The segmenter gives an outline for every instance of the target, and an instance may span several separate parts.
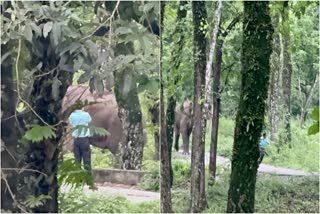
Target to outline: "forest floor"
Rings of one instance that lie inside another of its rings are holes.
[[[109,197],[118,197],[116,196],[124,197],[131,202],[135,203],[146,202],[157,200],[160,200],[160,193],[156,192],[146,191],[137,189],[137,187],[135,186],[126,185],[109,183],[110,182],[107,182],[103,183],[98,183],[96,184],[97,190],[90,190],[88,186],[84,186],[83,191],[87,196],[94,195],[98,195],[98,194]],[[62,186],[64,187],[61,187],[62,192],[69,192],[70,188],[66,186]]]
[[[259,173],[264,173],[277,175],[282,176],[310,176],[319,174],[317,173],[310,173],[299,170],[291,169],[290,168],[278,167],[262,163],[259,167],[258,170]],[[181,151],[173,153],[175,158],[185,161],[191,161],[191,155],[183,155]],[[230,166],[230,160],[221,156],[217,156],[217,165],[225,165]],[[205,154],[205,164],[207,165],[209,164],[210,154],[211,153],[207,152]]]

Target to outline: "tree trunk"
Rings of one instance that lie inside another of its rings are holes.
[[[213,181],[215,180],[216,172],[216,159],[217,153],[218,131],[219,124],[220,102],[220,97],[219,90],[220,80],[220,76],[222,60],[222,52],[223,40],[218,39],[217,43],[216,52],[216,60],[213,79],[214,77],[213,88],[213,104],[212,108],[213,108],[212,120],[211,135],[210,156],[209,169],[210,177]]]
[[[300,124],[300,128],[302,128],[306,119],[307,111],[307,109],[311,101],[315,90],[318,82],[319,80],[319,75],[318,73],[314,81],[314,82],[309,91],[306,95],[306,97],[305,101],[302,106],[301,108],[300,121],[299,126]]]
[[[205,150],[205,132],[206,124],[205,115],[203,115],[203,109],[204,105],[203,101],[199,102],[199,100],[204,100],[206,61],[206,49],[207,41],[206,43],[205,33],[201,29],[201,24],[207,17],[206,9],[204,1],[193,1],[192,6],[194,30],[194,47],[193,51],[194,59],[194,99],[193,104],[194,114],[193,118],[194,120],[194,124],[192,140],[192,147],[191,164],[192,168],[191,185],[191,212],[195,213],[200,212],[207,206],[205,191],[205,164],[204,160]]]
[[[118,71],[114,72],[115,80],[115,94],[119,109],[119,116],[122,123],[122,127],[124,131],[120,150],[121,152],[121,164],[123,169],[141,169],[141,167],[143,156],[144,140],[142,122],[142,115],[139,101],[137,88],[134,74],[134,70],[129,68],[120,72]],[[116,48],[117,51],[116,55],[125,55],[134,53],[133,48],[133,43],[130,43],[124,44],[118,44]]]
[[[172,187],[173,179],[173,173],[171,161],[172,151],[173,140],[173,136],[175,117],[176,98],[172,95],[168,97],[168,98],[166,114],[166,131],[167,141],[169,149],[170,169],[170,177],[171,181],[170,182]],[[181,21],[186,17],[187,13],[185,6],[188,3],[185,1],[180,1],[177,13],[176,25],[176,29],[174,33],[180,36],[180,38],[178,42],[178,45],[176,50],[174,49],[172,53],[173,57],[172,62],[173,65],[175,70],[179,70],[178,69],[180,65],[180,55],[182,51],[184,43],[183,25],[182,25]],[[179,79],[179,76],[175,76],[173,84],[175,84],[176,85]],[[170,82],[169,78],[167,82]]]
[[[209,171],[210,175],[210,179],[213,181],[215,180],[216,172],[216,158],[217,154],[218,132],[219,124],[220,102],[220,93],[221,93],[219,88],[220,84],[220,77],[222,61],[222,51],[223,45],[224,43],[224,38],[228,36],[229,33],[232,29],[238,22],[240,19],[241,15],[236,16],[223,33],[219,32],[217,37],[221,35],[223,39],[219,39],[217,41],[216,52],[215,50],[216,58],[215,67],[213,76],[214,80],[213,85],[213,109],[212,120],[211,135],[210,154]]]
[[[222,5],[221,0],[218,0],[215,12],[214,20],[214,24],[212,32],[210,46],[208,60],[206,64],[205,81],[205,85],[204,104],[204,114],[208,114],[209,109],[208,102],[209,95],[211,90],[211,86],[210,82],[211,74],[212,70],[213,56],[215,53],[216,45],[218,36],[220,21],[221,11],[221,7]]]
[[[161,150],[160,148],[161,153],[160,172],[160,183],[161,189],[160,187],[161,192],[160,197],[161,197],[160,208],[160,213],[172,213],[171,190],[171,183],[172,179],[170,177],[171,172],[170,171],[171,168],[169,146],[167,142],[166,129],[164,110],[164,98],[163,75],[162,64],[163,48],[162,44],[163,28],[163,20],[165,9],[165,1],[160,2],[161,6],[160,25],[161,33],[160,40],[161,44],[160,51],[161,51],[160,56],[160,69],[159,73],[160,77],[160,134]]]
[[[33,143],[31,142],[27,144],[27,150],[24,155],[24,166],[35,171],[33,172],[25,172],[22,181],[24,184],[24,189],[20,190],[26,194],[24,195],[34,195],[32,196],[46,195],[50,196],[50,199],[45,200],[43,205],[33,209],[33,212],[49,213],[50,212],[58,212],[58,185],[57,178],[58,160],[60,151],[59,143],[63,134],[63,124],[54,126],[55,130],[56,138],[43,140],[40,142]],[[41,121],[34,113],[28,115],[27,124],[49,125],[58,124],[60,120],[59,111],[60,113],[63,98],[66,92],[67,88],[72,82],[72,76],[70,72],[57,69],[60,70],[54,75],[53,73],[45,75],[40,78],[35,78],[30,98],[30,106],[34,106],[33,110],[43,119]],[[40,38],[40,42],[45,50],[43,57],[39,58],[35,55],[33,55],[32,60],[33,67],[42,61],[41,73],[45,73],[57,67],[59,62],[59,56],[54,53],[54,48],[50,46],[50,42],[49,38]],[[64,83],[60,86],[59,94],[57,99],[53,99],[52,92],[52,79],[56,76],[61,83]]]
[[[283,3],[282,20],[282,26],[285,26],[285,30],[282,37],[282,64],[283,62],[282,69],[282,85],[283,89],[284,109],[284,124],[285,130],[284,143],[289,145],[290,147],[291,137],[291,129],[290,125],[291,113],[291,82],[292,70],[291,57],[289,51],[290,38],[289,17],[289,12],[288,1],[284,1]]]
[[[17,143],[19,138],[19,134],[17,130],[15,114],[16,104],[17,98],[16,100],[15,85],[13,79],[12,58],[11,53],[1,64],[1,131],[1,210],[9,211],[14,212],[18,212],[17,207],[15,207],[14,200],[10,192],[16,197],[17,191],[17,173],[12,170],[6,170],[3,168],[17,168],[17,154],[16,156]],[[1,56],[11,51],[11,47],[7,44],[5,45],[1,45]]]
[[[265,102],[267,98],[270,70],[269,60],[272,50],[272,38],[273,28],[271,24],[271,20],[269,15],[268,2],[253,2],[245,1],[244,5],[243,36],[241,61],[242,65],[241,74],[241,89],[239,105],[236,120],[236,125],[234,135],[234,142],[230,182],[228,197],[227,212],[254,212],[255,188],[259,154],[259,140],[261,132],[263,128],[265,111],[266,106]]]
[[[276,145],[277,141],[278,128],[279,114],[279,109],[278,105],[279,95],[279,88],[280,70],[280,66],[279,68],[280,62],[280,48],[279,37],[279,33],[274,34],[273,43],[273,51],[271,57],[271,70],[270,91],[270,115],[271,137],[271,142],[275,143]],[[277,23],[273,26],[276,28],[278,24],[279,20],[278,16],[275,21]]]

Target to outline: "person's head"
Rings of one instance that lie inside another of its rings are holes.
[[[266,133],[264,131],[263,136],[263,138],[266,138]]]

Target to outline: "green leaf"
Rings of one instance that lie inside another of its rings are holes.
[[[60,93],[59,89],[62,84],[60,80],[57,78],[56,77],[53,81],[52,86],[52,95],[54,100],[57,101],[59,98],[59,91]]]
[[[60,43],[59,42],[61,35],[61,28],[59,23],[54,23],[52,29],[52,37],[54,45],[56,46]]]
[[[77,79],[78,84],[83,84],[89,81],[91,77],[91,72],[89,71],[87,71],[82,74],[81,75],[78,80]]]
[[[313,135],[318,133],[319,131],[319,123],[315,123],[317,124],[313,124],[310,128],[309,126],[308,132],[308,135]]]
[[[81,67],[83,65],[83,61],[84,61],[83,57],[79,55],[77,59],[77,60],[74,61],[74,71],[78,71]]]
[[[76,163],[75,162],[73,158],[71,159],[65,159],[60,163],[59,164],[58,182],[61,186],[64,183],[70,185],[72,189],[75,188],[82,186],[87,183],[91,186],[94,186],[93,178],[90,173],[89,173],[85,170],[81,168],[80,164]]]
[[[118,35],[129,34],[133,33],[132,29],[127,27],[120,27],[115,30],[115,35]]]
[[[43,35],[45,39],[48,35],[50,31],[51,32],[53,26],[53,22],[49,21],[51,22],[48,22],[44,25],[43,30]]]
[[[319,108],[314,108],[311,114],[310,113],[310,117],[314,120],[319,121]]]
[[[32,42],[32,38],[33,36],[31,26],[27,25],[26,27],[25,25],[24,36],[28,42],[29,41],[31,44]]]
[[[24,137],[28,140],[32,141],[33,142],[39,142],[45,139],[54,138],[56,137],[56,135],[52,129],[52,128],[48,126],[32,125],[31,126],[32,128],[25,133]]]
[[[35,208],[43,205],[45,201],[51,199],[51,196],[47,195],[44,195],[42,194],[38,196],[30,195],[27,196],[23,203],[26,207],[33,208]]]
[[[110,134],[106,129],[94,126],[94,125],[91,124],[87,127],[89,127],[90,133],[92,135],[107,136],[111,135]]]
[[[32,22],[30,25],[31,29],[34,31],[36,36],[39,37],[42,35],[41,28],[39,26]]]

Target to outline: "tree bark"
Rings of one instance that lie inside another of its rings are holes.
[[[201,211],[206,208],[207,204],[205,192],[205,165],[204,161],[205,147],[205,134],[206,122],[205,117],[203,114],[204,103],[203,102],[205,94],[205,84],[206,49],[207,41],[206,43],[205,33],[201,29],[201,24],[207,17],[207,15],[204,1],[193,1],[192,6],[194,30],[194,45],[193,49],[194,65],[194,99],[193,103],[194,115],[194,124],[192,142],[191,167],[192,167],[191,186],[191,212],[196,213]]]
[[[166,115],[166,133],[167,141],[169,149],[170,171],[171,186],[172,186],[173,180],[173,173],[171,161],[172,154],[173,136],[175,117],[176,98],[172,95],[168,97]],[[174,49],[172,53],[173,57],[172,61],[175,70],[179,70],[178,69],[180,65],[180,55],[182,51],[184,43],[183,25],[182,25],[181,21],[186,17],[187,13],[185,6],[188,3],[185,1],[180,1],[177,13],[177,17],[176,22],[177,23],[175,32],[174,33],[180,36],[180,38],[178,42],[178,45],[176,50]],[[179,79],[179,76],[178,76],[174,78],[173,84],[175,84],[176,85]],[[170,80],[167,81],[170,82]]]
[[[235,25],[239,22],[241,15],[236,16],[223,33],[219,32],[217,37],[219,38],[220,34],[224,38],[222,39],[218,39],[215,53],[216,57],[215,67],[213,75],[214,80],[213,85],[213,98],[212,113],[213,111],[212,117],[211,138],[210,151],[210,155],[209,168],[210,178],[213,182],[215,180],[216,172],[216,158],[217,154],[218,132],[219,125],[220,103],[220,93],[221,93],[219,88],[220,84],[220,77],[222,62],[222,50],[224,42],[224,40],[223,39],[228,36],[229,33]]]
[[[123,169],[141,169],[141,167],[143,156],[143,150],[145,142],[145,138],[143,132],[142,119],[142,115],[136,83],[135,73],[132,67],[120,72],[118,71],[114,71],[115,83],[114,88],[117,102],[119,107],[119,116],[122,123],[122,127],[124,131],[122,139],[122,144],[120,149],[121,163]],[[121,1],[118,8],[119,15],[122,20],[139,20],[141,16],[134,11],[135,6],[135,2],[127,1]],[[129,42],[125,44],[123,43],[117,45],[115,49],[115,55],[117,56],[121,55],[134,54],[133,42]],[[115,2],[105,1],[106,8],[112,11],[115,6]],[[108,4],[111,4],[109,8]]]
[[[206,66],[205,81],[205,85],[204,104],[204,114],[208,114],[209,109],[208,106],[208,100],[211,89],[210,79],[211,77],[212,68],[213,56],[215,53],[216,46],[218,35],[220,22],[221,10],[222,4],[221,0],[218,0],[215,12],[214,20],[214,24],[212,33],[208,59]]]
[[[210,179],[214,181],[215,180],[216,172],[216,159],[217,153],[218,131],[219,124],[220,102],[220,95],[219,90],[220,80],[220,76],[222,60],[222,52],[223,40],[218,39],[217,43],[216,52],[216,60],[214,72],[213,93],[213,106],[212,104],[213,111],[212,118],[211,137],[210,154],[209,171],[210,175]]]
[[[14,200],[10,192],[11,191],[15,198],[17,195],[17,178],[18,174],[12,170],[7,170],[4,168],[17,168],[17,154],[16,156],[17,143],[19,138],[19,134],[17,130],[16,123],[15,113],[17,98],[16,100],[15,85],[13,79],[12,58],[11,53],[1,64],[1,177],[3,177],[1,180],[1,209],[7,211],[18,212],[17,208],[14,204]],[[1,45],[1,56],[4,56],[5,53],[9,53],[12,47],[8,44],[4,45]]]
[[[279,33],[274,34],[273,43],[273,51],[271,57],[271,70],[270,91],[270,117],[271,135],[271,139],[270,137],[271,142],[275,143],[276,145],[277,141],[278,130],[279,112],[279,108],[278,104],[279,96],[279,91],[280,69],[280,52]],[[278,24],[279,20],[279,17],[276,17],[275,20],[274,28],[276,28]]]
[[[33,209],[33,212],[49,213],[50,212],[58,212],[58,186],[57,177],[58,161],[60,150],[59,143],[63,134],[63,125],[61,124],[55,126],[55,130],[56,138],[43,140],[43,141],[34,143],[30,142],[27,145],[27,149],[24,155],[24,159],[23,166],[33,170],[33,172],[24,172],[21,180],[24,184],[24,188],[20,191],[27,195],[34,195],[32,196],[46,195],[50,196],[50,199],[45,200],[43,205]],[[72,81],[72,76],[70,72],[61,70],[57,68],[57,73],[45,75],[39,78],[35,78],[32,88],[32,90],[29,101],[31,106],[34,106],[33,110],[43,119],[41,121],[34,113],[30,114],[26,120],[28,124],[46,125],[43,121],[50,125],[58,124],[60,120],[60,116],[59,113],[61,109],[62,101],[68,87]],[[49,51],[44,52],[42,57],[40,58],[33,54],[31,65],[33,67],[42,62],[41,74],[44,74],[58,66],[60,56],[55,53],[54,49],[50,44],[50,39],[41,37],[39,40],[44,49]],[[62,84],[60,87],[60,91],[57,99],[53,99],[52,92],[52,79],[54,78],[55,74]]]
[[[265,111],[266,106],[265,102],[267,98],[270,70],[269,60],[272,50],[272,37],[273,29],[269,15],[268,2],[254,2],[244,1],[243,37],[241,62],[242,66],[241,71],[241,89],[239,105],[236,120],[236,125],[234,135],[234,142],[230,182],[228,197],[227,212],[254,212],[255,187],[258,164],[259,152],[259,140],[261,132],[263,128]]]
[[[161,44],[160,51],[161,51],[160,56],[160,69],[159,73],[160,77],[160,134],[161,150],[160,148],[161,153],[160,158],[161,158],[160,167],[160,183],[161,189],[160,187],[161,192],[160,197],[161,197],[160,208],[160,213],[172,213],[171,190],[171,183],[172,179],[170,177],[171,172],[170,171],[171,167],[170,160],[170,155],[169,146],[167,142],[166,129],[164,109],[164,98],[163,75],[162,64],[163,48],[162,44],[163,38],[163,21],[165,10],[165,2],[161,0],[160,5],[161,5],[160,24],[161,33],[160,35],[161,39],[160,40]]]
[[[319,75],[318,73],[314,81],[314,82],[309,91],[306,95],[306,97],[305,101],[302,106],[301,108],[300,121],[299,126],[300,124],[300,128],[302,128],[304,124],[306,117],[307,113],[307,109],[311,101],[315,90],[318,82],[319,80]]]
[[[120,147],[121,155],[121,165],[123,169],[141,169],[141,167],[143,156],[144,141],[142,121],[142,114],[138,96],[138,93],[133,69],[129,68],[120,72],[118,71],[114,72],[115,80],[115,94],[119,109],[119,115],[122,125],[124,132],[122,138],[122,143]],[[133,43],[130,42],[126,44],[118,44],[116,48],[116,55],[125,55],[134,53],[133,48]]]
[[[286,26],[284,32],[282,36],[282,64],[283,62],[282,69],[282,86],[283,90],[284,108],[284,129],[285,127],[284,143],[289,145],[290,147],[291,137],[291,129],[290,125],[291,115],[291,82],[292,70],[291,57],[289,51],[290,38],[290,34],[289,29],[290,31],[289,22],[289,12],[288,1],[284,1],[283,3],[282,20],[282,26]]]

